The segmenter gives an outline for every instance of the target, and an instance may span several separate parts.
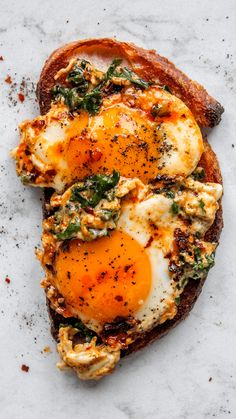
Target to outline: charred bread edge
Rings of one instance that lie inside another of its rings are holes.
[[[88,48],[101,49],[104,55],[109,49],[111,53],[114,48],[117,50],[115,56],[119,56],[126,59],[131,67],[138,75],[146,80],[154,80],[162,85],[166,85],[171,89],[172,93],[181,99],[189,107],[199,124],[208,127],[212,127],[219,123],[224,109],[215,99],[210,96],[202,86],[188,78],[184,73],[179,70],[167,59],[159,55],[153,50],[146,50],[129,43],[104,38],[72,42],[54,51],[47,60],[42,70],[37,87],[37,97],[39,102],[41,114],[45,114],[50,109],[51,101],[51,89],[55,83],[54,76],[59,70],[67,65],[71,58],[77,55]],[[201,280],[190,280],[185,288],[175,317],[145,333],[125,350],[121,351],[123,356],[133,353],[165,335],[181,321],[186,318],[193,307],[201,291],[206,278]],[[222,183],[222,179],[219,165],[215,154],[205,138],[204,144],[205,148],[200,161],[199,166],[204,168],[206,175],[205,182],[213,182]],[[222,208],[221,203],[213,224],[206,234],[205,239],[213,242],[218,242],[223,225]],[[58,337],[59,324],[66,320],[50,307],[50,303],[47,299],[48,310],[51,323],[51,332],[56,341]],[[43,214],[45,219],[46,215],[45,204],[49,201],[52,191],[44,189],[44,195]]]
[[[41,113],[44,114],[50,109],[51,97],[50,93],[51,89],[55,83],[54,76],[60,69],[66,66],[72,57],[75,57],[84,51],[89,50],[99,51],[103,54],[115,52],[113,58],[118,55],[128,61],[131,68],[141,77],[148,81],[153,80],[162,85],[167,85],[175,96],[179,97],[189,107],[198,123],[206,127],[213,127],[219,123],[224,109],[219,102],[209,95],[205,89],[199,84],[192,80],[167,59],[159,55],[153,50],[146,50],[129,43],[117,41],[113,39],[104,38],[102,39],[91,39],[72,42],[54,51],[47,60],[42,70],[37,87],[37,97],[39,101]]]

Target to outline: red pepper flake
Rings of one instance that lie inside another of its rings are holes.
[[[28,366],[24,364],[22,364],[21,369],[22,371],[27,372],[29,371],[29,366]]]
[[[149,239],[148,240],[148,241],[144,247],[145,248],[146,248],[150,247],[153,241],[154,240],[152,236],[151,235]]]
[[[4,60],[3,56],[0,56],[0,61],[3,61]]]
[[[9,277],[6,277],[5,280],[5,281],[8,285],[11,281]]]
[[[36,120],[32,123],[32,127],[35,128],[40,129],[44,127],[45,125],[45,121],[43,120]]]
[[[123,301],[123,297],[119,295],[117,295],[116,297],[115,295],[115,300],[119,302]]]
[[[25,98],[24,94],[20,93],[18,93],[18,98],[20,102],[24,102]]]
[[[86,207],[85,209],[87,213],[93,215],[94,213],[94,212],[93,208],[89,207]]]
[[[101,158],[103,154],[99,148],[95,148],[94,150],[90,150],[90,156],[93,161],[99,161]]]
[[[5,80],[6,83],[11,84],[12,83],[12,79],[10,75],[8,75]]]

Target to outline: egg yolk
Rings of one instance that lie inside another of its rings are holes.
[[[93,319],[102,323],[112,322],[118,317],[126,317],[133,314],[139,310],[149,294],[151,287],[151,265],[147,254],[138,242],[126,233],[116,230],[111,233],[110,237],[103,237],[91,242],[82,242],[78,240],[71,241],[66,249],[61,248],[57,254],[55,263],[56,271],[55,285],[65,299],[66,305],[73,315],[82,313],[84,319]]]
[[[98,115],[89,117],[87,127],[81,131],[81,125],[84,125],[85,118],[83,112],[76,117],[76,121],[73,126],[73,133],[70,127],[66,130],[66,139],[61,148],[61,154],[67,165],[64,175],[72,181],[75,179],[82,179],[95,173],[111,173],[114,169],[120,172],[121,175],[127,177],[137,177],[145,183],[154,178],[158,173],[158,161],[161,157],[160,146],[164,140],[163,131],[158,128],[158,124],[149,118],[146,112],[139,108],[132,108],[123,103],[119,102],[108,106],[103,106]],[[74,136],[76,123],[78,126],[78,133]]]

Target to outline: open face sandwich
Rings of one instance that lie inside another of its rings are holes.
[[[221,207],[222,179],[216,156],[201,131],[201,127],[213,127],[219,123],[224,108],[197,83],[190,79],[170,62],[153,51],[142,49],[132,44],[109,39],[90,39],[71,43],[56,50],[47,60],[42,70],[37,88],[37,94],[41,115],[31,121],[24,121],[20,126],[20,144],[11,152],[16,161],[17,173],[25,184],[44,188],[42,248],[36,252],[45,272],[42,286],[45,290],[53,334],[61,360],[57,366],[62,369],[72,368],[81,379],[98,379],[113,371],[120,358],[136,351],[164,335],[187,316],[199,295],[209,270],[214,264],[215,253],[223,224]]]

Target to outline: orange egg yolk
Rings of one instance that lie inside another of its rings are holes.
[[[103,237],[91,242],[82,242],[78,240],[74,240],[69,243],[66,250],[60,249],[57,255],[55,264],[56,270],[55,284],[58,290],[65,298],[66,306],[71,311],[72,315],[81,315],[86,319],[93,319],[102,323],[112,322],[118,317],[126,317],[133,314],[138,311],[148,296],[151,288],[151,265],[148,256],[145,251],[138,242],[126,233],[116,230],[111,233],[110,237]]]
[[[65,146],[65,155],[73,179],[78,178],[83,178],[94,173],[110,173],[113,169],[118,170],[124,177],[137,177],[145,183],[156,176],[157,172],[157,161],[159,156],[158,147],[158,140],[160,143],[160,135],[155,125],[146,119],[143,111],[129,108],[122,103],[101,111],[100,115],[90,119],[89,130],[84,136],[77,136],[70,139]]]
[[[120,95],[116,95],[105,102],[97,115],[91,116],[84,112],[80,113],[66,129],[66,138],[64,142],[60,144],[57,153],[61,154],[61,159],[67,162],[67,166],[64,170],[64,175],[66,179],[70,179],[71,184],[76,179],[81,180],[95,173],[111,173],[114,169],[120,172],[121,175],[127,177],[137,177],[146,184],[159,173],[158,165],[161,155],[161,144],[165,140],[164,134],[159,125],[150,115],[150,111],[142,110],[140,103],[132,107],[127,101],[127,97]],[[53,147],[52,153],[55,152],[55,146],[51,146]],[[146,100],[150,99],[147,92]]]

